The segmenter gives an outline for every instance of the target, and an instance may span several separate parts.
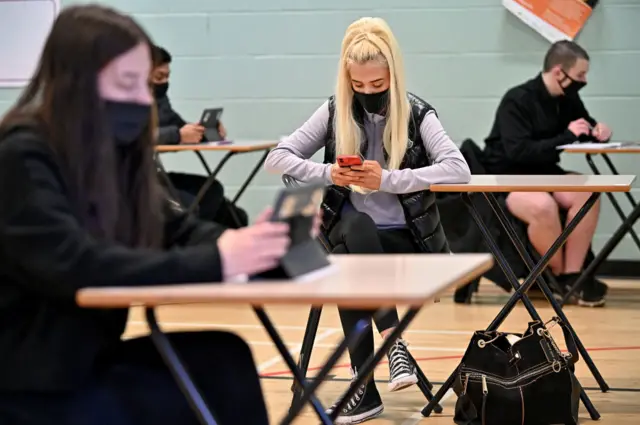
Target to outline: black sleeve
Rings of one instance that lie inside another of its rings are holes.
[[[180,144],[181,139],[180,132],[180,127],[171,125],[167,126],[159,127],[158,138],[158,145],[173,145]]]
[[[586,120],[593,126],[597,125],[597,121],[590,115],[580,97],[576,94],[575,98],[571,99],[571,111],[574,112],[573,120],[582,118]]]
[[[557,161],[559,153],[557,147],[565,144],[569,144],[573,142],[577,139],[575,135],[567,129],[555,137],[547,139],[537,140],[533,138],[533,129],[531,120],[528,114],[516,100],[507,98],[503,102],[500,106],[498,112],[498,119],[500,123],[500,131],[506,154],[511,161],[532,164],[544,164]]]
[[[172,200],[167,197],[165,204],[165,226],[164,230],[165,242],[165,248],[170,248],[178,246],[194,246],[199,244],[216,243],[217,240],[227,228],[216,223],[199,220],[191,214],[187,214],[185,209],[177,202]]]
[[[201,243],[193,246],[175,247],[169,250],[153,249],[133,249],[117,244],[97,240],[84,230],[74,215],[58,174],[58,168],[52,156],[41,149],[12,148],[9,152],[4,148],[0,154],[0,251],[6,267],[18,276],[21,283],[31,292],[45,296],[73,301],[77,290],[84,287],[157,285],[196,282],[214,282],[222,280],[222,269],[219,251],[215,243]],[[180,241],[185,245],[207,230],[190,221],[188,217],[173,216],[168,222],[169,236],[176,246]],[[221,229],[212,229],[208,235],[214,237]]]

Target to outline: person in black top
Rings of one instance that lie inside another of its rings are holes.
[[[205,140],[204,135],[204,127],[196,123],[189,123],[182,118],[172,107],[168,96],[169,80],[171,73],[170,65],[172,61],[172,55],[164,48],[157,45],[153,47],[154,65],[151,76],[154,90],[154,95],[157,104],[159,120],[159,144],[198,143]],[[218,130],[222,139],[226,138],[226,130],[222,122],[219,122]]]
[[[507,91],[499,104],[490,136],[485,140],[484,161],[487,172],[491,174],[560,174],[568,173],[559,166],[560,154],[559,146],[572,143],[576,140],[606,142],[611,138],[611,131],[607,125],[599,122],[589,115],[578,93],[587,83],[587,75],[589,68],[589,57],[586,51],[572,41],[559,41],[552,45],[544,58],[543,71],[536,77]],[[567,220],[571,220],[591,193],[510,193],[506,200],[509,211],[528,225],[528,237],[538,252],[545,253],[562,231],[559,209],[567,210]],[[561,284],[571,285],[577,278],[584,264],[598,222],[599,202],[592,209],[567,240],[565,247],[554,256],[549,265]],[[579,303],[585,306],[603,306],[607,288],[601,281],[593,279],[585,284]]]
[[[32,81],[0,123],[0,384],[0,423],[15,425],[154,425],[199,423],[147,336],[123,341],[128,309],[84,309],[75,302],[77,290],[87,287],[160,285],[201,282],[221,282],[239,275],[251,275],[274,269],[288,248],[288,226],[269,222],[267,210],[254,226],[230,231],[217,224],[197,221],[168,199],[159,186],[153,157],[155,124],[148,78],[151,68],[150,39],[135,21],[109,8],[93,5],[68,7],[56,18]],[[221,332],[172,333],[170,338],[222,425],[268,425],[268,417],[250,348],[237,335]]]
[[[194,144],[207,141],[204,135],[204,127],[196,123],[188,123],[174,110],[168,96],[169,80],[171,72],[170,65],[172,61],[172,56],[165,48],[156,45],[152,47],[154,64],[150,77],[158,112],[158,144],[162,145],[183,144]],[[224,189],[220,181],[216,180],[208,189],[198,206],[198,214],[200,218],[216,222],[232,228],[242,227],[248,225],[248,216],[244,210],[232,204],[224,195]],[[172,172],[168,174],[172,185],[176,188],[182,204],[188,206],[194,201],[200,189],[204,185],[206,178],[199,175]],[[218,130],[222,138],[226,138],[226,129],[220,121]]]

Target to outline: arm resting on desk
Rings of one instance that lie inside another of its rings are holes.
[[[134,249],[116,243],[97,240],[88,233],[73,213],[69,200],[59,177],[58,168],[52,155],[42,149],[20,148],[13,147],[0,153],[0,249],[2,253],[3,269],[8,271],[31,292],[60,299],[73,300],[78,289],[85,287],[173,284],[191,282],[213,282],[222,280],[222,267],[217,246],[213,243],[164,251],[160,249]],[[179,216],[168,222],[169,236],[176,243],[180,241],[184,243],[204,228],[180,220]],[[216,230],[211,230],[209,235],[214,238]]]
[[[323,180],[326,184],[332,184],[331,175],[331,164],[320,164],[309,159],[323,147],[328,127],[329,113],[328,101],[320,106],[306,122],[289,136],[283,139],[269,154],[265,162],[265,169],[270,172],[287,174],[301,181]]]
[[[158,139],[157,144],[160,145],[175,145],[180,144],[181,139],[180,132],[180,127],[171,125],[169,126],[159,127]]]

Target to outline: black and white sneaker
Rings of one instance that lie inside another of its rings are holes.
[[[409,354],[407,348],[407,344],[403,339],[398,339],[392,346],[388,353],[390,376],[388,388],[391,392],[402,390],[417,383],[418,379],[414,368],[409,359]]]
[[[585,283],[580,297],[578,300],[578,305],[585,307],[601,307],[605,305],[607,292],[608,292],[608,286],[598,279],[592,278]]]
[[[360,387],[348,402],[334,422],[336,425],[351,424],[358,424],[377,417],[381,415],[384,409],[380,396],[375,385],[375,382],[371,379]],[[357,378],[357,371],[353,368],[351,371],[353,378],[352,382]],[[327,409],[327,414],[331,414],[336,407],[335,403],[331,408]]]

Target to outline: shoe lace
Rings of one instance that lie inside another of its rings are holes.
[[[360,402],[363,398],[365,394],[367,384],[365,381],[352,396],[349,400],[345,406],[342,411],[345,415],[356,409]],[[357,377],[357,371],[354,367],[351,369],[352,381],[353,383]]]
[[[393,344],[388,353],[391,376],[392,377],[396,375],[400,372],[404,372],[411,369],[411,365],[409,360],[409,356],[405,342],[399,339]]]

